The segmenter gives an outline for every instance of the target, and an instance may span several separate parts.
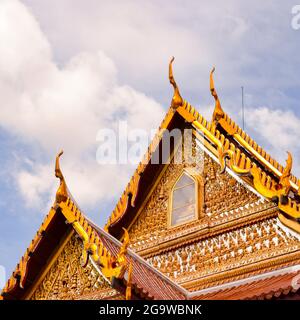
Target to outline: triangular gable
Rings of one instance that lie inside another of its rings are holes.
[[[153,165],[150,160],[154,153],[158,151],[163,135],[163,129],[182,128],[188,123],[195,129],[195,133],[205,146],[217,159],[222,169],[228,168],[262,196],[276,204],[280,210],[279,219],[290,228],[300,233],[300,206],[298,202],[300,198],[300,181],[291,174],[292,164],[292,158],[290,153],[285,167],[279,164],[252,139],[223,111],[214,86],[212,72],[210,77],[211,92],[216,102],[212,122],[208,121],[191,106],[187,101],[183,100],[173,76],[172,67],[173,58],[169,67],[170,82],[174,88],[174,95],[168,112],[142,161],[138,166],[127,187],[108,220],[105,228],[117,238],[121,238],[121,226],[128,227],[134,219],[143,200],[149,192],[149,188],[163,169],[163,166]]]
[[[189,243],[193,243],[202,238],[209,237],[222,233],[234,228],[276,215],[278,210],[275,204],[266,200],[257,193],[254,189],[250,187],[242,180],[237,177],[230,171],[222,173],[219,165],[209,154],[204,152],[202,155],[203,159],[203,170],[199,172],[199,177],[203,183],[199,196],[201,203],[199,206],[201,213],[197,218],[185,223],[173,226],[169,226],[170,213],[170,197],[172,192],[172,188],[187,166],[184,163],[180,164],[174,164],[173,159],[166,167],[156,182],[136,217],[128,228],[130,239],[130,247],[143,256],[158,255],[160,252],[169,251],[181,245],[185,245]]]
[[[83,249],[81,240],[74,231],[68,234],[63,244],[60,245],[54,256],[42,273],[35,282],[33,286],[26,295],[25,299],[36,300],[60,300],[64,299],[72,300],[96,294],[99,295],[105,293],[109,296],[109,294],[116,294],[115,290],[111,287],[109,283],[96,268],[90,259],[85,267],[82,267],[81,261],[81,257]]]

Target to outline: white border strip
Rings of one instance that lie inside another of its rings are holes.
[[[290,236],[296,237],[300,242],[300,234],[299,234],[283,224],[279,219],[278,217],[277,219],[277,226],[283,231]]]

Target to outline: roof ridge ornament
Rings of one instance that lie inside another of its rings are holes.
[[[284,190],[284,194],[287,196],[288,195],[291,188],[290,178],[291,174],[292,167],[293,161],[291,153],[288,151],[287,150],[288,157],[286,161],[286,165],[282,173],[282,175],[280,178],[279,183],[280,187]]]
[[[174,56],[173,56],[170,61],[169,66],[169,80],[172,85],[174,89],[174,92],[171,103],[171,107],[174,109],[176,109],[181,106],[183,105],[183,100],[180,94],[179,89],[176,83],[173,75],[173,71],[172,64],[175,59]]]
[[[210,89],[211,93],[215,100],[215,107],[212,119],[212,122],[216,124],[219,120],[219,119],[223,118],[225,114],[221,106],[221,104],[216,91],[215,89],[213,75],[215,68],[214,66],[210,74]]]
[[[126,262],[126,257],[127,251],[128,245],[129,247],[130,239],[129,234],[126,228],[122,227],[124,233],[124,237],[123,240],[122,245],[118,254],[117,257],[118,262],[121,263],[121,264]]]
[[[81,259],[83,268],[87,266],[90,256],[94,262],[99,264],[102,273],[110,282],[114,276],[119,279],[123,279],[127,266],[127,250],[130,240],[127,230],[123,227],[124,233],[124,238],[122,243],[116,256],[105,246],[100,236],[93,228],[86,219],[83,213],[77,208],[75,203],[71,200],[59,204],[62,213],[73,227],[83,242],[82,254]]]
[[[264,172],[255,165],[253,165],[250,172],[253,177],[253,181],[255,189],[261,194],[265,197],[275,202],[280,206],[285,205],[290,201],[288,197],[289,197],[289,193],[292,187],[290,181],[292,166],[292,156],[290,152],[286,152],[288,153],[288,157],[286,161],[286,165],[280,178],[278,182],[276,182],[273,180]]]
[[[60,164],[59,160],[62,154],[63,154],[63,150],[61,150],[56,157],[55,166],[55,176],[60,179],[60,184],[57,190],[56,195],[56,203],[59,203],[63,201],[66,201],[68,197],[67,185],[66,184],[64,177],[60,168]]]

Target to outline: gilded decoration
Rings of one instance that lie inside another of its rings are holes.
[[[172,65],[175,58],[173,56],[169,64],[169,79],[170,83],[173,87],[174,88],[174,92],[173,97],[171,103],[172,108],[176,109],[177,108],[183,104],[183,100],[180,94],[179,89],[173,75],[173,70]]]
[[[213,76],[215,68],[211,71],[210,78],[210,91],[215,100],[215,107],[212,119],[212,122],[207,121],[197,110],[181,97],[179,90],[173,75],[172,64],[175,58],[172,58],[169,65],[169,79],[174,89],[174,92],[170,108],[159,129],[165,128],[172,118],[174,113],[177,112],[196,129],[196,134],[204,137],[204,144],[218,159],[221,166],[224,171],[227,165],[238,175],[245,175],[249,176],[257,173],[257,161],[261,166],[262,174],[267,175],[271,173],[273,179],[271,182],[275,185],[282,185],[281,193],[286,194],[289,198],[289,191],[292,190],[295,196],[299,198],[300,192],[300,182],[287,168],[292,164],[290,153],[286,168],[282,166],[274,159],[233,121],[223,110],[215,88]],[[294,201],[293,197],[286,203],[280,203],[279,208],[287,215],[286,219],[282,219],[282,215],[278,215],[281,221],[295,231],[299,232],[300,208],[298,201]],[[110,225],[118,222],[122,216],[126,213],[127,203],[122,197],[109,219],[105,229]],[[150,145],[146,153],[145,157],[149,159],[151,153],[156,147],[161,137],[158,133]],[[140,171],[138,167],[129,184],[133,183],[139,175]],[[243,178],[246,182],[251,184],[250,179]],[[254,186],[259,193],[260,191],[254,183]],[[125,191],[124,195],[128,195]]]
[[[65,217],[68,223],[71,224],[83,242],[83,248],[81,260],[82,260],[82,266],[85,267],[89,261],[90,256],[100,267],[101,271],[106,278],[110,280],[114,277],[122,279],[127,267],[127,262],[126,258],[127,248],[129,244],[129,236],[127,230],[123,227],[124,235],[124,239],[119,252],[116,257],[112,255],[110,251],[106,249],[97,233],[67,193],[67,197],[63,199],[56,197],[56,201],[62,213]],[[57,195],[62,193],[60,192],[62,184],[66,186],[63,176],[60,169],[59,159],[63,152],[61,151],[56,158],[55,174],[60,180],[60,184]],[[66,192],[67,188],[65,188]]]
[[[56,158],[55,174],[60,180],[55,202],[48,215],[12,275],[3,291],[8,293],[18,286],[24,289],[30,258],[38,246],[57,210],[63,214],[66,219],[66,223],[71,224],[77,233],[60,249],[34,287],[28,297],[32,299],[44,299],[125,298],[130,299],[132,292],[132,266],[126,258],[128,246],[145,258],[150,264],[175,281],[190,290],[196,290],[287,266],[291,266],[300,262],[300,251],[299,236],[282,225],[283,224],[300,234],[300,182],[292,173],[292,157],[289,152],[285,167],[277,162],[239,127],[223,110],[214,83],[213,75],[215,68],[210,73],[210,91],[216,103],[211,123],[207,120],[182,98],[173,75],[173,57],[169,64],[169,80],[174,89],[170,108],[153,140],[112,213],[106,226],[108,232],[109,226],[119,223],[130,207],[134,207],[140,187],[140,179],[149,161],[152,153],[157,147],[162,136],[163,129],[167,128],[175,114],[180,114],[190,125],[208,153],[197,154],[197,164],[187,160],[180,164],[175,163],[173,159],[164,169],[129,227],[129,233],[124,229],[123,244],[118,254],[114,255],[105,247],[99,235],[77,206],[70,195],[59,164],[60,152]],[[195,181],[199,181],[198,204],[198,214],[194,220],[177,225],[170,226],[170,196],[174,185],[185,171],[195,171]],[[105,278],[111,280],[115,277],[123,280],[128,269],[126,297],[116,292],[96,269],[96,264]],[[189,147],[194,157],[198,145],[194,140]]]
[[[149,263],[175,281],[182,284],[202,278],[206,279],[202,286],[208,285],[208,278],[221,273],[225,273],[238,268],[255,264],[258,271],[259,269],[259,264],[268,259],[274,259],[274,257],[280,257],[285,254],[289,254],[300,249],[300,244],[298,238],[290,234],[287,234],[279,227],[277,218],[271,218],[245,227],[202,240],[198,242],[169,251],[163,254],[156,255],[147,259]]]
[[[155,245],[162,241],[167,241],[168,237],[173,238],[181,235],[182,229],[192,232],[208,224],[214,225],[219,221],[223,222],[224,218],[234,219],[229,217],[239,214],[239,211],[246,212],[270,208],[273,204],[266,203],[258,196],[236,180],[225,171],[223,174],[219,164],[213,160],[204,152],[198,153],[198,157],[203,157],[195,165],[203,182],[203,188],[199,195],[203,197],[202,206],[203,214],[199,216],[199,219],[184,224],[178,227],[168,228],[169,202],[169,198],[173,186],[184,170],[190,168],[190,162],[188,161],[181,164],[175,164],[173,158],[149,197],[136,220],[132,225],[129,230],[131,242],[131,248],[138,252],[148,246]]]
[[[55,169],[55,176],[61,180],[56,195],[56,199],[48,214],[45,218],[35,237],[21,259],[15,270],[10,277],[1,293],[1,296],[10,292],[18,286],[23,289],[26,279],[28,263],[33,253],[38,246],[41,239],[47,230],[54,216],[61,213],[65,218],[67,224],[71,224],[77,234],[83,242],[81,258],[81,263],[82,267],[86,267],[91,259],[96,263],[104,276],[111,281],[113,277],[122,279],[127,268],[127,262],[126,255],[129,242],[128,230],[124,229],[124,240],[116,257],[104,246],[97,232],[84,215],[73,200],[68,191],[65,180],[60,168],[59,160],[63,153],[62,151],[56,156]]]
[[[39,285],[30,298],[33,300],[41,300],[48,299],[46,300],[69,299],[77,299],[84,295],[91,294],[106,289],[111,289],[109,284],[94,267],[90,261],[87,264],[85,268],[82,267],[81,262],[81,258],[83,247],[81,240],[77,237],[74,234],[65,246]]]

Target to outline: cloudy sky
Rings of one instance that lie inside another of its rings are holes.
[[[172,91],[168,81],[168,61],[172,55],[176,56],[174,71],[183,96],[210,119],[213,108],[213,101],[209,91],[209,73],[212,66],[216,66],[215,82],[223,108],[241,125],[241,86],[245,87],[246,131],[283,164],[288,149],[294,156],[294,173],[300,175],[300,74],[300,31],[292,28],[292,11],[295,1],[204,1],[166,1],[34,0],[0,0],[0,216],[0,265],[4,266],[8,276],[23,253],[53,202],[58,182],[53,173],[55,155],[62,147],[65,152],[61,162],[71,192],[85,213],[100,225],[104,224],[134,168],[123,165],[99,165],[96,160],[97,143],[96,138],[98,130],[105,128],[116,128],[118,121],[126,119],[130,128],[155,129],[162,119],[171,99]]]

